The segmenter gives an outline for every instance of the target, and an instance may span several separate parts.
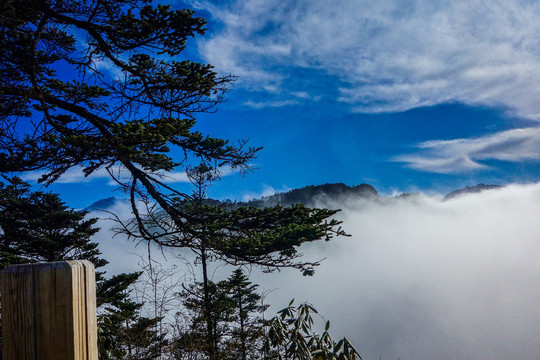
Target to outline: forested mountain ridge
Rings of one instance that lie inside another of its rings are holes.
[[[474,186],[468,186],[451,192],[444,197],[444,200],[448,200],[453,198],[467,194],[476,193],[482,192],[488,190],[492,190],[501,188],[501,186],[497,185],[488,185],[481,183]]]
[[[336,201],[344,200],[347,198],[354,197],[371,198],[369,199],[379,198],[380,196],[374,187],[368,184],[363,184],[351,186],[341,183],[329,183],[321,185],[312,185],[297,189],[293,189],[287,192],[274,194],[269,196],[264,196],[259,199],[254,199],[246,202],[238,203],[242,206],[253,206],[258,207],[271,206],[279,204],[287,206],[297,203],[308,205],[314,205],[318,202],[331,200]]]
[[[117,202],[122,200],[115,197],[108,197],[110,198],[105,198],[97,201],[92,204],[84,209],[86,211],[98,210],[101,209],[101,210],[109,208],[116,204]]]
[[[234,208],[245,206],[251,206],[259,208],[280,204],[284,206],[300,203],[309,206],[315,206],[321,203],[335,202],[340,203],[352,198],[375,200],[384,199],[372,185],[363,183],[359,185],[350,186],[342,183],[328,183],[320,185],[311,185],[292,190],[242,202],[237,202],[229,200],[222,201],[213,199],[206,199],[205,201],[212,205],[217,205],[222,204]],[[462,195],[501,188],[499,185],[493,185],[480,184],[473,186],[468,186],[451,192],[444,196],[443,200],[449,200]],[[109,208],[122,200],[114,197],[110,197],[96,202],[83,210],[89,211]],[[390,198],[401,199],[410,198],[418,193],[403,193]]]
[[[373,186],[366,184],[351,186],[341,183],[329,183],[320,185],[311,185],[296,189],[289,190],[289,191],[275,194],[243,202],[239,202],[228,200],[223,201],[212,199],[206,199],[205,201],[212,205],[216,205],[223,204],[235,208],[245,206],[252,206],[258,208],[280,204],[284,206],[300,203],[306,205],[314,205],[318,202],[327,201],[337,201],[344,200],[351,197],[359,197],[367,199],[376,199],[381,197]],[[113,197],[109,197],[98,201],[85,208],[86,211],[99,210],[104,210],[124,200]]]

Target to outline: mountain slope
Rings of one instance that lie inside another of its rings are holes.
[[[498,185],[488,185],[481,183],[475,186],[468,186],[464,188],[453,191],[446,195],[443,200],[447,200],[467,194],[475,193],[479,193],[488,190],[498,189],[502,187]]]
[[[312,185],[297,189],[294,189],[284,193],[278,193],[270,196],[266,196],[259,199],[254,199],[247,202],[237,203],[241,206],[253,206],[258,207],[273,206],[279,204],[286,206],[297,203],[301,203],[309,206],[313,206],[319,202],[331,200],[339,202],[351,197],[375,199],[381,197],[373,186],[366,184],[362,184],[355,186],[349,186],[342,183],[333,183],[335,184]]]
[[[120,200],[115,197],[109,197],[95,202],[84,209],[86,211],[101,210],[105,210],[111,207],[117,203],[119,201],[123,201],[121,200]]]
[[[338,204],[346,202],[348,200],[402,200],[415,197],[420,193],[405,193],[392,197],[386,197],[379,195],[376,189],[372,186],[368,184],[363,184],[351,186],[341,183],[328,183],[320,185],[311,185],[281,193],[277,193],[269,196],[264,196],[258,199],[254,199],[244,202],[235,202],[228,200],[223,201],[212,199],[207,199],[206,202],[211,205],[222,205],[228,207],[235,208],[243,206],[253,206],[258,208],[280,204],[286,206],[297,203],[301,203],[310,207],[315,207],[321,204],[337,203]],[[499,185],[493,185],[479,184],[475,186],[470,186],[450,192],[444,197],[444,201],[468,194],[501,188]],[[84,209],[88,211],[95,210],[107,209],[120,202],[127,201],[113,197],[110,197],[96,202]]]

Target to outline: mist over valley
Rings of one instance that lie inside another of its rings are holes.
[[[308,205],[343,209],[337,216],[343,221],[342,227],[352,236],[335,238],[328,242],[320,241],[302,246],[299,250],[306,260],[325,259],[312,277],[304,277],[297,271],[289,269],[265,275],[253,267],[249,277],[267,293],[266,300],[271,306],[267,313],[270,317],[294,298],[297,303],[308,300],[332,323],[332,330],[336,337],[347,336],[355,345],[364,359],[441,359],[445,358],[460,359],[536,359],[540,351],[540,287],[540,262],[540,229],[537,225],[540,214],[540,184],[510,185],[500,188],[480,186],[463,189],[457,196],[429,195],[418,193],[391,197],[379,195],[369,184],[355,187],[328,184],[324,186],[312,186],[247,202],[253,205],[271,205],[278,201],[286,205],[310,195]],[[105,257],[112,259],[109,272],[137,271],[139,258],[134,254],[146,255],[146,244],[136,245],[118,236],[111,240],[109,230],[111,224],[101,220],[102,232],[98,235]],[[108,199],[109,211],[129,218],[129,206],[121,201]],[[152,255],[165,267],[174,265],[176,256],[153,248]],[[215,263],[212,272],[216,280],[227,277],[234,268]],[[178,276],[184,276],[187,270],[176,259]],[[184,249],[172,250],[190,259],[189,251]]]

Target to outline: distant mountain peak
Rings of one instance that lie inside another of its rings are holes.
[[[281,193],[277,193],[269,196],[265,196],[259,199],[255,199],[238,204],[243,205],[259,207],[272,206],[279,204],[286,206],[293,204],[300,203],[311,206],[320,201],[334,200],[338,201],[351,197],[374,198],[378,198],[379,194],[374,187],[368,184],[362,184],[354,186],[349,186],[342,183],[328,183],[320,185],[311,185]]]
[[[294,204],[303,204],[309,207],[315,207],[324,204],[340,204],[345,203],[351,200],[368,200],[385,201],[411,199],[417,198],[421,193],[404,193],[391,197],[387,197],[381,196],[373,186],[365,183],[357,185],[350,186],[343,183],[328,183],[319,185],[310,185],[303,187],[243,202],[239,202],[228,200],[223,201],[211,199],[207,199],[208,204],[217,206],[224,205],[233,208],[245,206],[253,206],[259,208],[278,205],[287,206]],[[501,188],[499,185],[488,185],[481,183],[474,186],[469,186],[450,192],[444,197],[444,201],[463,195]],[[120,202],[124,202],[127,200],[122,200],[115,197],[110,197],[95,202],[83,210],[87,211],[108,209]]]
[[[488,190],[498,189],[502,187],[498,185],[488,185],[481,183],[474,186],[467,186],[461,189],[456,190],[451,192],[444,197],[444,200],[448,200],[453,198],[467,194],[474,193],[479,193]]]
[[[310,207],[316,206],[317,204],[329,202],[340,203],[352,198],[361,199],[377,199],[381,198],[376,189],[372,186],[368,184],[363,184],[351,186],[341,183],[327,183],[320,185],[311,185],[296,189],[242,202],[227,200],[222,201],[213,199],[206,199],[205,204],[218,206],[222,205],[233,208],[245,206],[251,206],[259,208],[278,205],[287,206],[300,203]],[[84,209],[85,211],[102,210],[106,210],[119,203],[127,201],[114,197],[109,197],[95,202]]]
[[[89,206],[84,209],[86,211],[98,210],[102,210],[107,209],[116,204],[116,203],[120,200],[115,197],[109,197],[95,202]]]

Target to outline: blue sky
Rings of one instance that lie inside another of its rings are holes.
[[[232,1],[191,1],[184,3],[209,21],[209,31],[190,45],[189,56],[214,65],[220,74],[239,76],[234,87],[217,113],[200,116],[197,128],[206,133],[235,141],[248,138],[250,146],[264,146],[255,162],[257,170],[245,177],[229,173],[209,191],[212,197],[242,199],[313,184],[340,182],[349,184],[370,183],[386,195],[396,191],[426,191],[443,192],[480,182],[501,184],[531,182],[540,180],[540,42],[540,4],[534,1],[365,1],[343,0],[332,3],[320,0],[275,1],[271,0],[236,0]],[[80,176],[72,173],[50,189],[61,193],[70,206],[81,207],[107,196],[123,196],[111,192],[114,188],[105,177],[95,176],[82,182]],[[179,168],[176,185],[182,189],[189,189]]]

